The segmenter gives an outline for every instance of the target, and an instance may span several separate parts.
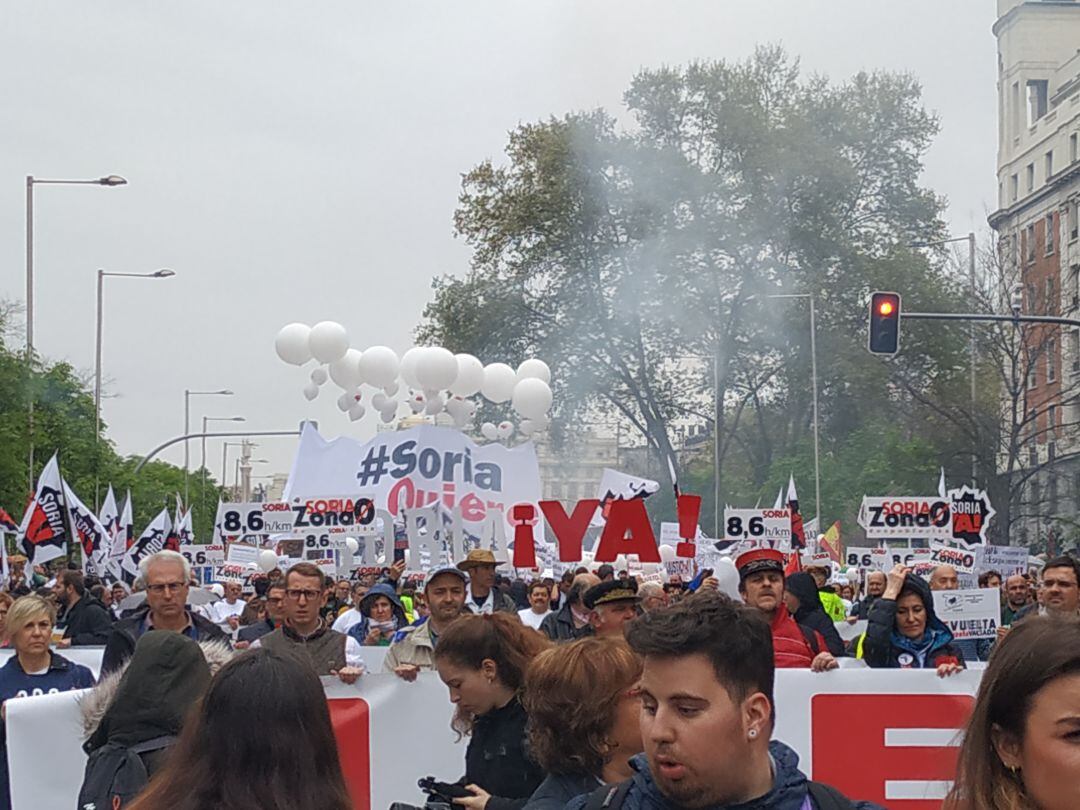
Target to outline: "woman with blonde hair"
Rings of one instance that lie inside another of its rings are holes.
[[[982,678],[975,707],[969,720],[959,758],[957,778],[944,806],[948,810],[1075,810],[1080,807],[1080,623],[1077,617],[1033,616],[1018,624],[997,645]]]
[[[55,608],[41,596],[29,595],[16,599],[8,610],[4,626],[4,639],[14,649],[14,653],[0,670],[0,702],[11,698],[41,695],[87,688],[94,685],[94,677],[87,667],[74,663],[49,649],[56,617]],[[0,724],[0,810],[10,809],[9,780],[6,751],[6,735],[3,731],[4,725]]]
[[[635,687],[642,673],[642,663],[622,638],[588,637],[544,651],[531,663],[526,678],[523,702],[529,717],[529,742],[531,755],[548,775],[525,805],[526,810],[559,810],[574,797],[590,793],[601,784],[617,783],[633,777],[629,759],[643,750],[640,728],[640,701]]]

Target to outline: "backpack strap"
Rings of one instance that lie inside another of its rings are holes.
[[[812,798],[818,810],[854,810],[855,806],[849,799],[832,786],[820,782],[808,781],[807,786],[809,794]]]
[[[818,655],[821,651],[817,641],[816,632],[801,624],[797,624],[804,638],[811,650],[814,656]]]
[[[164,735],[126,747],[128,751],[139,755],[164,748],[176,742],[177,738],[175,735]]]
[[[583,810],[620,810],[633,783],[631,778],[616,784],[602,785],[589,794]]]

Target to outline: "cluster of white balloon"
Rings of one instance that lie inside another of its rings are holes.
[[[445,411],[460,430],[471,423],[479,407],[471,397],[478,393],[493,404],[509,403],[520,418],[516,430],[529,437],[550,425],[548,414],[552,403],[551,376],[548,366],[538,358],[524,361],[516,370],[502,362],[486,365],[470,354],[455,354],[442,347],[412,347],[400,357],[387,346],[373,346],[362,351],[350,347],[348,332],[340,323],[326,321],[311,327],[295,322],[280,329],[274,344],[280,360],[299,367],[314,359],[318,363],[302,393],[310,402],[318,397],[321,388],[329,379],[342,390],[336,405],[354,422],[366,414],[362,385],[376,389],[367,401],[385,423],[393,422],[403,402],[415,414],[436,415]],[[481,425],[481,433],[487,440],[508,439],[515,434],[515,424],[507,419],[498,424],[488,422]]]

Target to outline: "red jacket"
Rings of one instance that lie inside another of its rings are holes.
[[[780,604],[775,613],[771,623],[775,668],[809,668],[817,653],[813,651],[807,641],[803,631],[790,614],[784,604]],[[816,631],[808,631],[816,640],[818,652],[828,650],[824,638]]]

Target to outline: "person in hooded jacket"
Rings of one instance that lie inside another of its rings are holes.
[[[964,670],[964,656],[954,643],[952,633],[936,615],[929,585],[900,563],[888,573],[886,590],[871,608],[863,649],[865,660],[869,666],[877,668],[899,668],[936,669],[939,676],[945,677]]]
[[[784,602],[796,623],[820,634],[833,657],[843,657],[845,653],[844,644],[837,631],[833,620],[826,613],[820,600],[817,584],[812,576],[804,572],[797,572],[787,577],[785,583]]]
[[[123,668],[103,678],[97,688],[81,702],[84,730],[88,736],[82,748],[88,755],[109,743],[127,748],[160,739],[161,745],[140,755],[150,777],[161,767],[190,710],[204,695],[209,685],[212,673],[202,646],[188,636],[167,630],[150,630],[139,637],[133,654]],[[220,649],[219,658],[227,657],[231,652],[226,644],[207,642],[205,646]]]
[[[385,583],[380,583],[373,586],[361,600],[358,607],[362,617],[360,621],[350,627],[346,634],[365,646],[388,646],[397,631],[408,625],[405,609],[393,586]]]

